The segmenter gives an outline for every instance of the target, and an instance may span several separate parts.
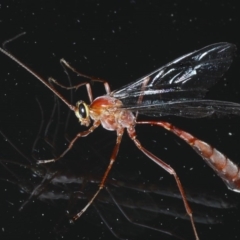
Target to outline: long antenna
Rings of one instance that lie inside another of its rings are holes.
[[[76,107],[75,106],[70,104],[64,97],[49,84],[41,77],[36,73],[33,71],[19,60],[14,56],[12,55],[8,52],[1,48],[0,47],[0,52],[1,52],[10,58],[23,68],[25,69],[35,77],[41,82],[56,95],[73,111],[75,111]]]

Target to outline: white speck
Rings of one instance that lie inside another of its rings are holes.
[[[44,214],[41,215],[44,216]]]
[[[175,15],[173,13],[169,16],[173,17]]]
[[[94,41],[95,39],[96,38],[91,39]]]
[[[2,232],[6,231],[4,230],[6,229],[2,228]]]
[[[230,132],[227,134],[230,136],[232,136],[232,133]]]
[[[194,168],[190,168],[190,171],[194,170],[192,169]]]

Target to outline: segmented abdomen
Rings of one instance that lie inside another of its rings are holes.
[[[207,163],[221,178],[225,183],[229,189],[236,192],[240,192],[240,170],[239,166],[232,162],[232,161],[219,151],[207,143],[198,139],[190,134],[178,128],[177,128],[171,124],[166,122],[159,122],[155,125],[159,125],[170,131],[171,131],[192,146],[193,148]]]

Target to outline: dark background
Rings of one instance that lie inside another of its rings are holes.
[[[239,47],[240,37],[239,31],[240,23],[237,1],[146,1],[118,1],[33,1],[6,1],[0,5],[0,44],[23,32],[27,34],[5,45],[8,50],[44,78],[53,77],[65,85],[70,84],[59,61],[62,57],[70,62],[74,67],[86,74],[95,76],[108,80],[111,88],[115,89],[148,73],[182,55],[210,44],[224,41],[234,43]],[[68,209],[71,217],[82,208],[87,201],[74,201],[75,193],[81,191],[80,195],[91,196],[97,184],[92,187],[88,182],[102,175],[108,163],[110,154],[115,142],[115,134],[99,128],[92,136],[79,140],[72,151],[58,163],[46,166],[60,175],[67,171],[69,176],[85,176],[85,184],[61,184],[56,187],[47,182],[43,186],[43,192],[51,185],[53,194],[60,189],[73,201],[58,199],[41,201],[36,195],[19,213],[18,208],[29,198],[29,193],[24,192],[22,187],[31,184],[38,186],[44,178],[34,177],[30,169],[13,164],[1,162],[0,233],[0,239],[14,239],[22,237],[26,239],[116,239],[110,229],[122,239],[176,239],[177,235],[185,239],[194,239],[190,223],[177,217],[174,211],[175,207],[185,216],[181,201],[176,199],[171,189],[176,186],[174,179],[145,157],[125,135],[110,179],[119,181],[116,187],[108,183],[109,187],[117,197],[117,201],[127,200],[130,207],[126,208],[131,218],[155,228],[167,231],[170,235],[134,226],[126,221],[112,200],[96,201],[96,205],[102,212],[102,218],[93,206],[72,227],[68,223]],[[8,139],[0,136],[0,159],[5,159],[24,164],[34,164],[35,159],[47,159],[59,154],[66,148],[67,141],[66,136],[71,139],[76,133],[85,129],[78,124],[72,112],[68,122],[68,109],[61,102],[55,101],[51,92],[32,76],[5,56],[0,54],[1,63],[0,72],[0,129]],[[225,201],[234,204],[235,208],[221,209],[191,203],[194,214],[203,213],[205,224],[196,223],[200,239],[238,239],[240,235],[239,225],[240,213],[238,204],[240,197],[238,193],[231,192],[224,184],[192,149],[176,137],[162,130],[148,126],[137,126],[137,133],[144,146],[171,165],[179,175],[185,188],[197,199],[205,204],[206,198],[215,197],[218,203]],[[168,117],[164,119],[169,121],[216,147],[240,165],[239,139],[240,141],[239,116],[227,116],[223,118],[213,118],[193,120]],[[235,60],[228,72],[208,94],[207,98],[240,102],[239,98],[240,54],[238,50]],[[166,198],[157,196],[153,193],[142,193],[138,190],[129,191],[121,186],[131,183],[138,184],[140,190],[143,184],[148,190],[152,183],[171,193],[172,197]],[[172,213],[172,217],[156,212],[156,207],[153,215],[141,209],[130,209],[137,206],[138,199],[148,208],[159,202],[163,203],[161,209]],[[73,103],[81,99],[88,101],[84,89],[72,93]],[[93,86],[95,96],[104,93],[103,88],[97,84]],[[14,149],[9,140],[28,158],[23,157]],[[71,96],[69,92],[58,89],[70,101]],[[73,82],[79,81],[75,74],[69,74]],[[211,225],[210,218],[221,223]],[[56,109],[52,118],[50,117],[55,105]],[[103,223],[103,218],[107,220],[110,226]],[[38,136],[40,124],[44,126]],[[49,119],[51,123],[45,132]],[[102,196],[109,196],[104,190]],[[5,180],[17,181],[14,184]],[[141,115],[140,119],[149,119]]]

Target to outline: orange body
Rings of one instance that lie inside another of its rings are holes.
[[[115,131],[120,128],[129,128],[135,126],[135,117],[131,111],[124,109],[120,108],[122,107],[122,102],[119,100],[115,98],[108,96],[105,96],[107,95],[96,98],[89,107],[90,117],[95,121],[100,120],[102,125],[105,129]]]

